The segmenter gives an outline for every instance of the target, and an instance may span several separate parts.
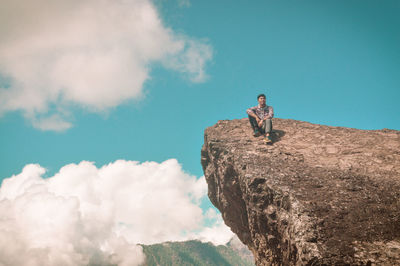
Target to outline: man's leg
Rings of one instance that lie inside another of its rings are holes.
[[[249,121],[253,130],[254,134],[254,136],[259,136],[260,132],[260,128],[258,127],[257,120],[253,117],[249,115],[248,114]]]
[[[264,131],[267,136],[270,135],[271,131],[272,133],[272,119],[266,119],[263,123],[263,127]]]
[[[273,141],[271,139],[270,133],[271,135],[272,129],[272,121],[271,119],[267,119],[263,121],[262,130],[263,128],[265,139],[265,141],[269,143],[269,142]]]

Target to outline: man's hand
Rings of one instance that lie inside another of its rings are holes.
[[[259,119],[257,119],[257,123],[259,127],[262,127],[263,120]]]

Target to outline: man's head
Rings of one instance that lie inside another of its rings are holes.
[[[262,97],[266,98],[265,94],[260,94],[257,96],[257,100],[259,100],[260,97]]]
[[[260,105],[261,106],[265,106],[266,102],[266,98],[265,94],[259,94],[257,97],[258,102]]]

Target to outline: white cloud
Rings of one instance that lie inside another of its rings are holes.
[[[42,130],[63,131],[69,129],[73,125],[69,122],[65,121],[63,117],[59,114],[55,113],[57,114],[52,114],[48,117],[35,117],[37,116],[32,117],[32,122],[33,126],[37,128]]]
[[[204,43],[197,41],[189,40],[191,41],[186,41],[183,47],[184,52],[180,54],[167,57],[164,61],[164,65],[169,68],[185,73],[186,73],[192,82],[201,82],[208,78],[204,70],[206,64],[212,57],[212,50],[210,46]]]
[[[20,174],[4,179],[0,191],[0,212],[3,216],[0,220],[0,265],[136,265],[144,261],[144,257],[141,247],[136,244],[149,244],[167,241],[182,241],[190,239],[199,239],[203,241],[210,241],[216,244],[225,244],[234,235],[223,223],[221,217],[211,208],[205,214],[199,206],[202,199],[206,196],[207,190],[204,177],[199,178],[186,174],[174,158],[161,163],[149,162],[142,163],[120,160],[98,168],[92,163],[84,161],[77,165],[72,164],[62,167],[58,173],[49,178],[42,178],[46,171],[41,165],[27,165]]]
[[[178,5],[181,7],[190,7],[191,5],[190,0],[178,0]]]
[[[212,222],[212,225],[204,228],[194,238],[198,239],[204,242],[211,242],[216,245],[224,245],[232,239],[233,235],[232,231],[225,225],[221,215],[217,213],[214,209],[208,209],[205,215],[206,219]]]
[[[193,82],[203,82],[206,78],[205,65],[212,57],[212,49],[206,42],[178,34],[163,24],[155,7],[150,0],[38,0],[34,1],[22,0],[3,0],[0,12],[0,76],[7,81],[2,84],[0,78],[0,115],[10,111],[21,110],[27,119],[33,121],[33,126],[46,130],[64,130],[71,126],[68,116],[57,110],[51,110],[51,106],[55,105],[65,110],[72,106],[79,106],[93,112],[102,112],[132,99],[140,99],[143,95],[143,85],[150,77],[151,63],[160,62],[166,67],[184,74]]]

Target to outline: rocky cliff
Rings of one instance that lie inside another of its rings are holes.
[[[274,119],[273,145],[267,145],[262,142],[262,137],[254,138],[247,119],[240,120],[221,121],[205,130],[204,142],[201,160],[208,186],[210,200],[221,212],[225,222],[253,252],[258,265],[400,265],[400,132],[393,130],[360,130],[348,128],[323,126],[299,121],[283,119]]]

